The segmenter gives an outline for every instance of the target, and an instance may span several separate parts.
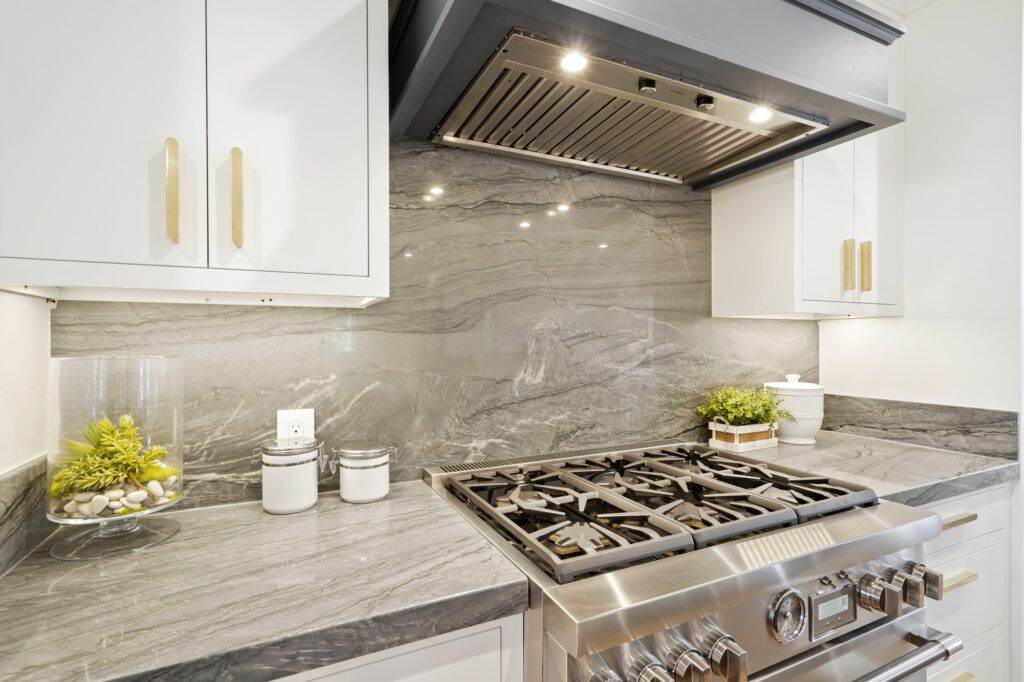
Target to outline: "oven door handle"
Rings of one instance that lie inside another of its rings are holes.
[[[867,674],[857,678],[854,682],[894,682],[926,668],[934,663],[948,659],[963,649],[963,641],[954,634],[929,629],[925,635],[908,634],[907,638],[919,648],[884,665]]]

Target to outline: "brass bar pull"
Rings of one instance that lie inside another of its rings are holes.
[[[872,290],[872,243],[869,241],[863,241],[860,246],[860,277],[861,283],[860,290],[866,292]]]
[[[180,237],[180,180],[179,147],[178,143],[174,138],[168,137],[165,141],[165,184],[166,234],[169,240],[178,244]]]
[[[977,680],[976,676],[969,672],[962,672],[955,677],[949,682],[974,682]]]
[[[977,573],[969,571],[961,571],[949,578],[944,580],[944,595],[949,593],[975,581],[979,578]]]
[[[852,291],[855,287],[855,240],[851,238],[843,241],[843,291]]]
[[[231,218],[232,240],[237,247],[242,248],[244,241],[244,202],[243,179],[243,162],[242,151],[237,147],[232,147],[231,152]]]
[[[959,526],[971,523],[978,519],[978,513],[966,512],[965,513],[957,514],[950,517],[941,519],[941,528],[943,532]]]

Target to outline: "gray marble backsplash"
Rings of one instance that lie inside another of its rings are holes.
[[[10,471],[0,474],[0,577],[4,574],[53,530],[56,526],[45,519],[45,488],[46,458],[40,456]]]
[[[835,395],[826,395],[823,429],[852,434],[1014,460],[1018,459],[1018,415],[1014,412]]]
[[[53,315],[52,340],[54,355],[164,353],[186,357],[185,505],[198,506],[259,497],[259,477],[251,458],[252,447],[273,434],[276,408],[315,407],[318,433],[332,447],[366,441],[398,445],[392,480],[413,480],[424,466],[541,452],[560,448],[699,434],[702,426],[692,410],[707,389],[729,383],[755,385],[790,372],[817,376],[817,326],[811,321],[727,320],[710,318],[710,200],[706,193],[411,142],[398,142],[391,149],[391,299],[363,310],[112,303],[61,302]],[[444,186],[445,193],[432,203],[422,197],[432,185]]]

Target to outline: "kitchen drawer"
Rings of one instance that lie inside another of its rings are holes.
[[[978,493],[926,506],[925,508],[940,515],[945,525],[951,525],[938,537],[925,544],[925,553],[930,555],[960,543],[1008,528],[1009,522],[1009,503],[1007,487],[1001,485]],[[974,514],[977,518],[971,519]]]
[[[1009,568],[1009,544],[1004,541],[968,555],[955,558],[944,563],[937,563],[931,567],[942,573],[946,584],[946,593],[941,601],[929,601],[927,608],[927,621],[930,626],[939,630],[952,632],[967,642],[1007,621],[1010,601]],[[957,586],[957,581],[969,580]]]
[[[1002,628],[997,636],[980,638],[979,646],[972,646],[972,641],[966,644],[965,651],[950,662],[934,672],[930,671],[927,678],[929,682],[1007,682],[1009,678],[1009,660],[1008,637]]]

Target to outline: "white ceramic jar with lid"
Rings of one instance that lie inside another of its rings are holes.
[[[786,374],[786,382],[766,382],[763,386],[778,396],[782,408],[793,414],[794,421],[779,419],[778,441],[782,443],[797,444],[814,444],[816,435],[823,423],[823,405],[824,391],[822,385],[806,382],[800,382],[800,374]]]
[[[380,500],[389,493],[389,465],[391,457],[397,450],[393,447],[366,447],[335,449],[339,476],[339,489],[342,500],[353,503],[366,503]]]
[[[262,463],[262,506],[268,512],[274,514],[288,514],[310,509],[317,502],[319,473],[325,462],[323,447],[319,441],[313,438],[290,438],[267,441],[256,449]]]

